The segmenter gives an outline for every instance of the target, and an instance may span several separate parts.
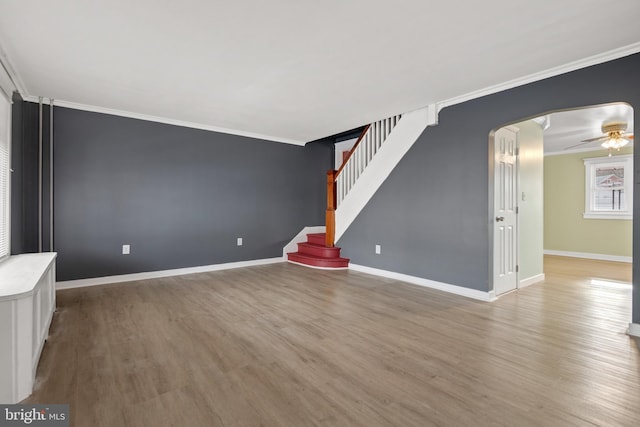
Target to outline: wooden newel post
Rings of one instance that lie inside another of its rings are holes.
[[[327,247],[334,247],[335,231],[335,220],[336,198],[336,185],[335,178],[337,171],[333,170],[329,170],[327,173],[327,198],[326,221],[326,239],[325,243]]]

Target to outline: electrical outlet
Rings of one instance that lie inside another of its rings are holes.
[[[381,254],[381,245],[377,244],[375,246],[375,254]]]
[[[130,245],[126,244],[124,245],[122,245],[122,254],[126,255],[129,254],[130,254]]]
[[[238,239],[237,237],[237,246],[242,246],[243,244],[243,238],[239,237]]]

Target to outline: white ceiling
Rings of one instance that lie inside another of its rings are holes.
[[[623,103],[617,103],[600,106],[553,113],[549,117],[549,126],[544,132],[544,154],[595,150],[602,149],[600,145],[602,141],[593,142],[574,147],[584,140],[603,136],[601,126],[603,122],[627,122],[627,133],[634,133],[633,109],[630,105]]]
[[[284,142],[303,143],[384,118],[621,48],[640,50],[639,0],[594,0],[532,1],[527,0],[451,1],[408,0],[396,2],[363,0],[341,1],[260,0],[230,1],[190,0],[111,0],[103,2],[80,0],[33,1],[0,1],[0,46],[14,71],[16,83],[27,95],[48,97],[63,101],[263,136]]]

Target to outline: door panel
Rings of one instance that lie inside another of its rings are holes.
[[[496,132],[494,139],[494,211],[495,215],[494,222],[494,290],[497,295],[517,289],[517,175],[517,132],[506,128],[502,128]]]

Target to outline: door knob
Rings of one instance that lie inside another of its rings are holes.
[[[496,222],[499,222],[504,221],[504,217],[496,217]]]

